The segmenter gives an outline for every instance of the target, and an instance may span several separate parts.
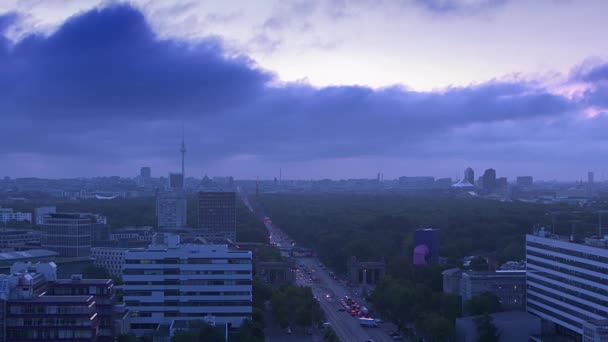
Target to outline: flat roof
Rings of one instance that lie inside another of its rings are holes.
[[[41,249],[34,249],[30,250],[11,252],[0,253],[0,262],[5,261],[10,261],[23,259],[58,256],[59,254],[53,251]]]
[[[55,283],[60,285],[67,284],[100,284],[104,285],[112,283],[112,279],[81,279],[77,280],[67,279],[57,279]]]

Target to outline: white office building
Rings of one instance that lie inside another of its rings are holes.
[[[0,207],[0,222],[4,223],[8,223],[10,221],[23,221],[32,222],[32,213],[16,212],[11,208],[4,208]]]
[[[175,320],[210,320],[236,327],[240,326],[243,320],[252,316],[252,252],[232,250],[225,245],[196,245],[180,244],[178,235],[156,234],[151,245],[145,249],[131,249],[125,253],[125,264],[123,268],[124,302],[132,313],[131,328],[133,332],[140,334],[152,331],[160,324],[170,324]]]
[[[584,327],[590,322],[599,322],[608,318],[608,256],[607,239],[586,239],[585,243],[572,242],[569,238],[549,234],[542,229],[526,237],[527,279],[527,311],[540,317],[545,321],[553,323],[557,334],[569,335],[578,341],[582,340]]]
[[[91,256],[94,260],[94,264],[105,269],[110,273],[112,277],[116,277],[118,278],[122,276],[122,269],[125,262],[125,255],[129,248],[107,247],[92,247],[91,250]]]

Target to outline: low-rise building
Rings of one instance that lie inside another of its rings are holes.
[[[113,284],[111,279],[84,279],[80,276],[74,276],[69,279],[57,279],[57,266],[53,263],[29,263],[17,262],[10,268],[10,274],[0,275],[0,341],[33,341],[38,340],[59,341],[113,341],[115,336],[115,300]]]
[[[485,293],[491,293],[495,295],[500,303],[503,310],[525,310],[526,286],[526,274],[525,270],[517,270],[515,271],[503,271],[485,272],[467,271],[463,272],[460,287],[460,293],[462,298],[463,304],[475,297]]]
[[[31,223],[32,221],[32,213],[18,212],[13,212],[15,211],[11,208],[4,208],[0,207],[0,222],[1,222],[5,224],[11,221],[26,221]]]
[[[7,252],[0,253],[0,273],[9,273],[10,268],[17,262],[29,262],[33,263],[42,262],[51,262],[56,260],[58,256],[58,253],[53,251],[40,249],[35,249],[31,250]]]
[[[582,324],[583,331],[582,342],[604,342],[608,341],[608,319],[601,319],[599,320],[595,319],[587,321]]]
[[[132,241],[151,242],[154,234],[154,229],[151,227],[126,227],[128,228],[116,229],[110,233],[110,241]]]
[[[443,293],[456,295],[460,295],[460,285],[462,277],[462,273],[463,271],[459,268],[451,268],[453,269],[448,269],[442,272],[443,284]]]
[[[40,244],[40,234],[38,231],[23,229],[4,228],[0,230],[0,250],[16,250],[31,249],[32,247]]]
[[[93,296],[95,300],[95,306],[99,321],[99,341],[113,341],[115,334],[114,330],[115,326],[115,311],[116,299],[113,281],[110,279],[83,279],[81,275],[74,275],[69,279],[58,279],[52,283],[46,295],[57,296]]]
[[[541,319],[524,311],[510,311],[508,312],[502,312],[491,314],[492,322],[497,329],[499,336],[499,342],[530,341],[530,337],[540,335],[541,331]],[[480,316],[466,316],[468,317],[457,318],[455,327],[456,331],[456,342],[475,342],[479,341],[477,320]]]
[[[107,247],[92,247],[91,250],[91,256],[94,260],[94,264],[107,270],[112,276],[117,278],[122,276],[122,269],[125,262],[125,255],[129,248]]]

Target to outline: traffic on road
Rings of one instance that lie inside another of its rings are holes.
[[[385,322],[379,317],[374,317],[373,312],[364,302],[365,298],[359,298],[356,293],[352,293],[344,280],[340,279],[337,275],[326,267],[314,256],[293,256],[289,253],[295,245],[294,241],[274,224],[269,217],[264,217],[263,221],[270,234],[270,243],[281,250],[282,255],[294,257],[297,266],[296,283],[301,286],[311,287],[314,295],[324,312],[327,320],[322,326],[322,328],[332,327],[340,339],[345,342],[370,341],[375,342],[405,340],[393,324]]]

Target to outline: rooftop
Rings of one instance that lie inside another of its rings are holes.
[[[72,284],[77,284],[98,285],[108,285],[113,283],[112,279],[76,279],[78,280],[70,279],[57,279],[55,283],[59,285]]]
[[[581,240],[581,239],[575,236],[569,236],[554,234],[543,227],[539,228],[541,229],[537,229],[530,235],[534,236],[549,239],[565,242],[568,242],[576,244],[580,244],[588,246],[593,247],[604,249],[608,249],[608,235],[605,235],[602,237],[595,236],[587,237]]]
[[[31,250],[22,251],[14,252],[10,252],[0,253],[0,262],[7,261],[14,261],[24,259],[34,258],[47,257],[54,257],[58,256],[58,253],[49,250],[39,249],[35,249]]]

